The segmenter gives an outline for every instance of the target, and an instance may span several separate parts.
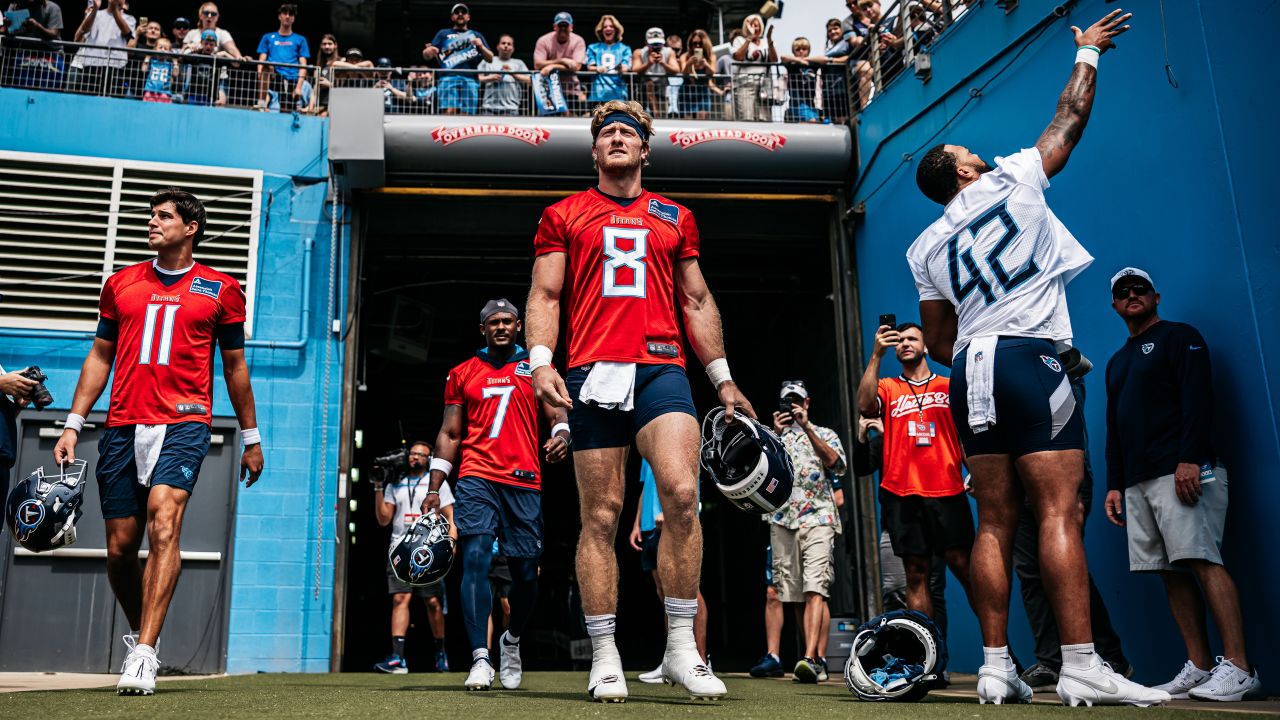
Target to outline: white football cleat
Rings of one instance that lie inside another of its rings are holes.
[[[519,643],[508,643],[506,633],[499,639],[500,651],[500,668],[499,675],[501,684],[504,689],[511,690],[518,689],[522,680],[522,666]]]
[[[640,674],[639,674],[637,679],[641,682],[647,684],[663,684],[662,669],[662,665],[661,664],[654,669]]]
[[[154,649],[139,645],[135,635],[127,635],[123,638],[129,652],[122,666],[121,676],[117,685],[117,695],[153,695],[155,691],[156,677],[159,665],[159,661]]]
[[[1142,707],[1166,703],[1172,699],[1167,691],[1153,689],[1128,680],[1103,661],[1087,669],[1070,668],[1064,665],[1060,671],[1057,693],[1064,704],[1074,707],[1083,704],[1087,706],[1127,704]]]
[[[1262,688],[1256,667],[1250,672],[1245,672],[1228,660],[1218,656],[1218,661],[1208,681],[1189,691],[1190,698],[1196,700],[1231,702],[1244,700],[1248,696],[1261,694]]]
[[[664,657],[662,668],[663,681],[670,685],[682,685],[693,699],[710,700],[718,700],[727,695],[727,689],[724,684],[701,659],[695,651],[674,653],[668,652]]]
[[[1188,699],[1189,691],[1209,681],[1212,676],[1212,672],[1201,669],[1188,660],[1174,679],[1166,683],[1155,686],[1151,689],[1166,691],[1174,699]]]
[[[475,660],[464,683],[464,687],[468,690],[476,691],[487,690],[491,688],[495,673],[493,666],[487,658],[482,658]]]
[[[593,659],[592,667],[590,672],[587,693],[591,699],[603,702],[625,702],[628,696],[628,691],[620,660],[616,656],[611,659]]]
[[[1030,702],[1034,693],[1029,685],[1020,678],[1014,666],[1006,670],[993,665],[982,665],[978,673],[977,693],[980,704],[992,703],[997,705],[1014,703],[1021,704]]]

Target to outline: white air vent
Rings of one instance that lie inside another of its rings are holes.
[[[147,246],[148,199],[158,189],[173,185],[193,193],[203,201],[208,212],[204,239],[196,251],[195,259],[238,279],[247,294],[247,330],[252,333],[262,172],[251,170],[0,151],[0,322],[0,327],[92,330],[96,327],[98,295],[107,275],[155,255]]]

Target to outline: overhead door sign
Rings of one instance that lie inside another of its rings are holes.
[[[672,132],[669,137],[672,143],[678,147],[684,149],[707,142],[718,141],[732,141],[750,143],[770,151],[775,151],[784,146],[786,142],[785,136],[775,132],[765,132],[732,128],[718,128]]]
[[[546,141],[550,135],[550,131],[540,127],[525,127],[502,124],[477,124],[471,125],[451,127],[441,126],[431,132],[432,139],[443,146],[447,146],[460,141],[480,137],[503,137],[521,141],[536,146]]]

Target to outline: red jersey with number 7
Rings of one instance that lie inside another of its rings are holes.
[[[594,189],[575,194],[545,209],[534,240],[536,256],[559,251],[567,254],[567,269],[563,292],[569,312],[568,343],[568,364],[570,368],[598,361],[685,365],[675,293],[675,275],[678,261],[699,256],[700,238],[692,213],[686,208],[647,190],[625,207]]]
[[[107,422],[109,427],[137,424],[171,424],[193,421],[211,424],[212,384],[215,342],[219,325],[245,322],[245,296],[236,279],[196,262],[179,281],[167,286],[159,280],[151,260],[121,269],[106,280],[100,296],[99,312],[102,318],[118,323],[113,379]]]
[[[519,487],[540,490],[540,473],[538,413],[527,352],[519,348],[505,363],[492,359],[485,348],[475,356],[451,370],[447,379],[444,397],[446,405],[460,405],[465,421],[461,444],[458,477],[475,477]]]

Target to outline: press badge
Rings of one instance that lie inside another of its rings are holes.
[[[936,424],[933,422],[918,422],[913,420],[908,422],[908,433],[910,437],[915,437],[915,446],[930,446],[932,438],[936,436]]]

